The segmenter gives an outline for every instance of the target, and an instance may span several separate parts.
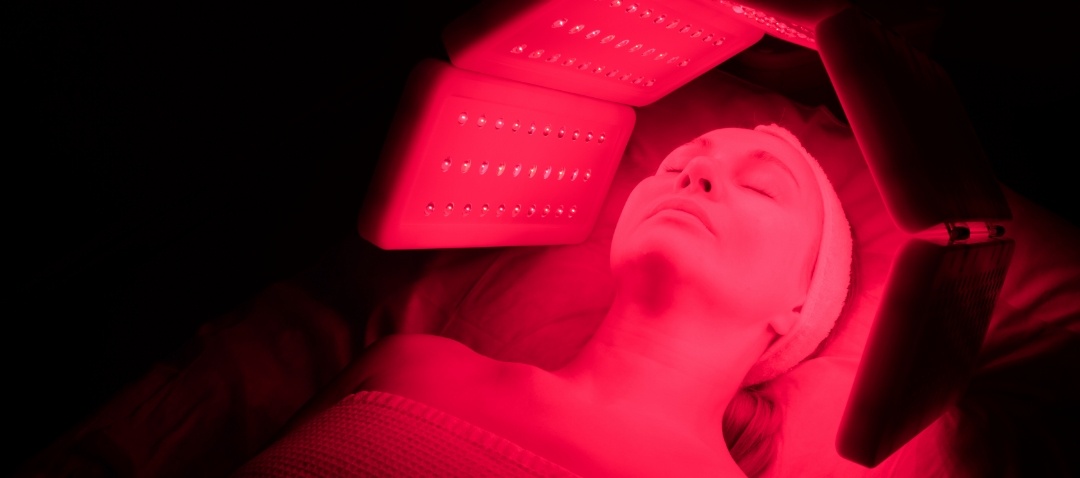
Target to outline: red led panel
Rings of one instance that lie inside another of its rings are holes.
[[[451,23],[444,32],[443,39],[453,64],[461,68],[615,102],[639,106],[651,103],[755,43],[763,36],[763,26],[734,10],[731,3],[712,0],[651,1],[609,0],[553,0],[547,1],[487,2]]]
[[[910,239],[900,250],[894,261],[886,289],[859,366],[837,438],[837,449],[843,457],[868,467],[878,465],[936,420],[947,408],[956,404],[966,390],[1015,248],[1011,239],[941,245],[919,239]]]
[[[577,243],[583,241],[591,231],[634,126],[633,108],[459,69],[441,62],[426,59],[412,71],[359,217],[359,234],[383,249],[509,246]]]

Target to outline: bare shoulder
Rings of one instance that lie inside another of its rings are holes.
[[[437,336],[421,334],[403,334],[389,336],[372,344],[360,360],[366,369],[359,389],[384,391],[423,401],[433,395],[448,397],[468,391],[476,392],[488,388],[501,378],[526,372],[528,367],[498,361],[479,354],[463,344],[454,340]]]

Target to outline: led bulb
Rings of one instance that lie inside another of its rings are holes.
[[[637,77],[639,78],[635,78],[632,82],[632,84],[640,84],[644,79],[644,77]]]
[[[579,32],[583,30],[585,26],[583,24],[579,24],[569,29],[568,33],[570,34],[574,34]]]
[[[640,18],[645,19],[650,17],[652,13],[652,10],[648,10],[647,8],[641,15],[640,13]]]
[[[688,24],[686,25],[677,32],[681,34],[687,32],[691,29],[692,25],[690,24]]]
[[[610,42],[614,40],[615,39],[615,35],[609,35],[600,40],[600,44],[605,44]]]
[[[572,172],[571,177],[571,181],[575,181],[579,174],[579,169],[576,169]]]
[[[680,62],[678,66],[683,67],[687,66],[689,62],[689,59],[686,59],[681,62]]]
[[[611,0],[611,2],[609,4],[610,7],[617,7],[621,5],[621,0]]]
[[[468,216],[472,209],[471,204],[466,204],[462,209],[462,213],[463,217]]]
[[[445,158],[441,165],[441,169],[443,172],[447,172],[450,168],[452,164],[452,161],[450,157],[446,157],[448,158]]]
[[[627,51],[631,53],[634,52],[635,52],[639,50],[643,47],[643,44],[636,44]]]
[[[585,38],[588,39],[594,38],[600,34],[600,30],[598,29],[594,30],[587,34]]]
[[[667,54],[667,52],[663,52],[654,58],[654,60],[660,60],[664,58]]]
[[[538,167],[537,165],[533,165],[529,172],[529,178],[533,178],[535,175],[538,169]]]
[[[643,57],[648,56],[655,52],[656,51],[654,48],[650,48],[650,49],[645,50],[642,54]]]
[[[435,208],[435,207],[434,203],[430,203],[424,208],[425,216],[430,216],[433,212]]]
[[[552,28],[559,28],[563,26],[568,22],[568,18],[557,19],[552,25]]]
[[[562,65],[563,66],[569,66],[573,65],[576,60],[576,58],[569,58],[563,62]]]
[[[501,176],[505,171],[506,167],[506,163],[500,163],[497,170],[497,176]]]
[[[544,61],[549,62],[553,62],[557,61],[560,57],[562,55],[558,54],[555,54]]]
[[[617,69],[616,69],[608,72],[605,76],[610,78],[616,76],[619,70]]]
[[[543,176],[543,179],[548,179],[550,176],[552,172],[552,167],[548,166],[546,169]]]
[[[490,205],[485,203],[481,208],[480,211],[480,215],[481,217],[485,216],[490,209]]]
[[[480,166],[479,174],[482,175],[486,173],[489,167],[489,163],[485,160]]]
[[[564,206],[562,205],[560,205],[555,209],[556,217],[561,217],[561,216],[564,212]]]
[[[572,140],[576,140],[575,141],[580,137],[580,132],[579,130],[575,130],[572,136]]]
[[[583,177],[583,182],[584,182],[588,181],[591,177],[591,169],[587,169]]]
[[[497,217],[501,217],[505,211],[506,207],[505,204],[500,204],[498,208],[496,213]]]
[[[464,124],[468,121],[468,116],[466,112],[463,112],[458,115],[457,121],[458,119],[459,124],[463,125]]]
[[[645,84],[646,87],[650,87],[654,85],[656,81],[655,79],[648,80]]]
[[[512,217],[516,217],[521,211],[522,207],[520,204],[517,204],[512,211]]]
[[[465,160],[460,168],[462,173],[466,173],[469,171],[471,164],[471,160]]]
[[[593,70],[593,73],[601,73],[604,69],[605,67],[601,65],[602,66],[600,66]]]
[[[485,117],[486,116],[481,115],[477,120],[477,125],[478,127],[482,127],[486,125],[487,121]]]
[[[706,42],[711,42],[714,37],[714,35],[713,34],[709,34],[701,41]]]
[[[625,81],[631,77],[633,75],[630,73],[625,73],[620,79],[621,81]]]
[[[597,141],[599,143],[603,143],[605,140],[605,134],[603,133],[601,133],[598,138]]]
[[[541,217],[547,217],[551,211],[551,206],[549,205],[545,205],[541,212]]]
[[[593,137],[593,133],[592,132],[588,132],[585,137],[585,142],[589,142],[591,141]]]
[[[699,29],[694,33],[690,35],[690,38],[696,38],[700,37],[703,33],[703,29]]]
[[[633,4],[626,8],[626,12],[629,13],[633,13],[637,11],[639,7],[639,4]]]
[[[522,169],[522,165],[519,163],[514,167],[513,174],[512,172],[513,177],[517,177],[520,173]]]
[[[512,126],[512,130],[513,132],[517,132],[520,128],[520,123],[519,121],[515,121]]]
[[[719,46],[723,44],[724,42],[724,38],[721,38],[713,43],[714,46]]]
[[[676,55],[676,56],[671,57],[667,62],[669,64],[671,64],[679,60],[680,57]]]
[[[568,213],[567,217],[572,219],[573,215],[577,212],[576,206],[571,206],[569,210],[568,209]]]
[[[552,127],[549,125],[547,125],[543,130],[543,134],[545,137],[550,135],[550,134],[552,131]]]
[[[522,44],[518,46],[511,49],[510,52],[515,54],[519,54],[523,52],[527,46],[527,44]]]
[[[535,133],[536,129],[537,129],[535,123],[532,123],[527,131],[527,133],[531,135]]]
[[[505,124],[504,120],[501,118],[500,118],[495,121],[495,125],[494,125],[496,129],[501,129]]]
[[[531,205],[527,212],[527,217],[532,217],[536,212],[537,208],[535,204]]]
[[[577,69],[582,70],[584,70],[588,68],[591,64],[591,62],[587,62],[580,64],[577,68]]]
[[[628,44],[629,44],[629,40],[625,40],[625,39],[621,41],[614,46],[616,48],[620,48]]]
[[[666,15],[662,14],[658,16],[654,22],[654,23],[658,24],[663,23],[666,19]]]
[[[452,202],[448,203],[444,210],[444,216],[449,216],[453,210],[454,209],[454,205]]]
[[[677,27],[679,25],[680,21],[678,18],[670,23],[664,28],[669,29],[673,29]]]
[[[558,178],[556,179],[560,180],[564,177],[566,173],[566,169],[565,168],[561,168],[558,174]]]
[[[558,133],[557,137],[561,139],[562,138],[563,138],[566,132],[566,128],[565,127],[561,127]]]
[[[539,49],[529,54],[529,58],[534,58],[532,59],[539,58],[544,53],[544,49]]]

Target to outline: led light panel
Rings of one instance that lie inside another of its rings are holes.
[[[615,102],[638,106],[649,104],[755,43],[762,37],[767,21],[747,18],[753,10],[714,0],[649,1],[611,0],[553,0],[549,1],[487,2],[451,23],[444,32],[443,39],[453,64],[461,68]]]
[[[434,60],[425,60],[412,71],[358,220],[359,234],[383,249],[435,248],[566,244],[584,241],[591,231],[634,126],[635,114],[630,107],[461,70]]]

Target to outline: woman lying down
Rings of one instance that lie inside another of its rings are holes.
[[[775,453],[780,420],[770,403],[755,396],[757,387],[789,370],[813,352],[830,331],[848,294],[852,239],[839,199],[819,165],[787,130],[771,124],[753,129],[723,129],[709,132],[669,153],[655,175],[639,183],[626,201],[612,240],[610,263],[617,285],[617,296],[600,328],[576,358],[556,372],[487,358],[452,340],[430,335],[394,335],[375,343],[293,418],[281,439],[240,470],[239,475],[280,476],[398,475],[489,476],[758,476],[765,473]]]

